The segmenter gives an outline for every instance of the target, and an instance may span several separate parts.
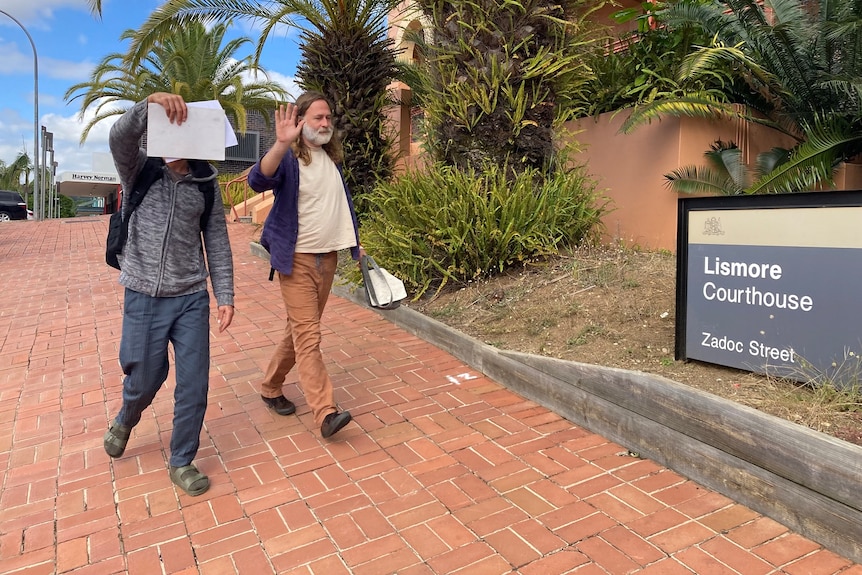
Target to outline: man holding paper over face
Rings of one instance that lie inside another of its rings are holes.
[[[189,117],[189,107],[180,95],[156,92],[126,111],[110,130],[110,148],[124,190],[123,219],[128,222],[128,237],[118,258],[121,269],[119,283],[125,287],[123,323],[119,357],[124,374],[122,407],[103,438],[105,451],[112,457],[122,457],[132,431],[166,379],[169,371],[168,344],[173,345],[176,362],[176,382],[173,427],[170,443],[170,479],[189,495],[198,495],[209,489],[209,479],[192,464],[199,446],[207,399],[210,362],[208,276],[218,305],[218,332],[228,329],[235,312],[232,256],[215,168],[207,162],[181,158],[150,159],[140,143],[145,131],[157,139],[173,131],[175,139],[189,145],[188,136],[207,137],[182,130]],[[135,209],[126,200],[132,192],[145,194]],[[135,188],[145,179],[152,182],[146,189]],[[148,124],[149,116],[157,116],[162,123]],[[224,138],[224,123],[218,127]],[[204,195],[215,194],[209,201]],[[190,155],[196,156],[192,145]]]

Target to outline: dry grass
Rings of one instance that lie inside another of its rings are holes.
[[[667,253],[646,252],[615,248],[585,248],[574,253],[524,267],[489,280],[471,283],[429,299],[410,303],[410,307],[489,344],[500,348],[601,365],[657,374],[854,443],[862,444],[862,408],[858,389],[844,392],[827,385],[814,387],[696,361],[682,362],[674,361],[675,309],[675,257]]]

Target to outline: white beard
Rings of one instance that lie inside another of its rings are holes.
[[[322,146],[328,143],[331,139],[334,131],[330,128],[325,128],[321,127],[314,131],[309,125],[304,124],[302,130],[303,136],[311,143],[316,146]]]

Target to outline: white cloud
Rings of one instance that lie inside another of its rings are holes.
[[[40,111],[48,108],[64,107],[67,104],[61,95],[56,95],[51,93],[47,93],[43,90],[40,90],[39,98],[40,100]]]
[[[275,82],[288,92],[290,96],[288,100],[293,100],[301,94],[302,90],[298,85],[294,77],[289,76],[268,70],[266,75],[270,81]],[[250,82],[255,80],[253,74],[246,72],[242,74],[243,82]],[[258,78],[259,82],[263,80],[263,78]]]
[[[40,76],[64,80],[69,80],[75,83],[88,80],[95,66],[93,62],[86,61],[76,62],[51,58],[40,58],[39,63],[39,68]]]
[[[42,116],[40,124],[45,126],[53,135],[54,159],[58,164],[58,172],[74,170],[79,171],[89,171],[92,167],[94,153],[108,153],[108,134],[116,118],[105,119],[90,130],[86,143],[83,146],[79,145],[80,135],[85,124],[77,113],[69,116],[51,113]],[[15,133],[17,138],[6,138],[0,142],[0,158],[7,163],[11,161],[24,149],[33,158],[33,119],[22,118],[15,111],[5,110],[0,118],[0,129],[5,133]],[[92,114],[87,114],[85,122],[92,118]],[[39,161],[42,161],[40,149]]]
[[[54,159],[58,164],[58,171],[80,170],[87,171],[91,170],[93,153],[108,153],[108,133],[116,118],[105,119],[92,129],[84,146],[78,144],[84,125],[77,113],[70,116],[51,113],[42,116],[38,132],[41,138],[41,126],[46,126],[47,130],[53,134]],[[34,152],[34,125],[32,117],[23,117],[14,110],[4,109],[0,114],[0,132],[7,135],[0,142],[0,159],[7,163],[11,162],[24,150],[32,159]],[[87,121],[91,118],[93,114],[88,114]],[[39,159],[41,164],[41,149]]]
[[[295,78],[274,72],[268,72],[269,76],[271,80],[277,83],[287,90],[287,91],[294,99],[300,95],[303,91],[296,82]]]
[[[0,0],[0,9],[8,13],[27,27],[48,29],[48,20],[53,19],[54,10],[62,8],[70,8],[90,12],[86,0],[40,0],[36,1],[30,0]]]
[[[71,116],[66,116],[58,114],[46,114],[43,118],[43,123],[53,134],[55,154],[55,159],[58,163],[58,171],[66,171],[75,170],[88,171],[92,169],[93,161],[93,153],[109,153],[108,138],[111,127],[120,116],[114,116],[101,121],[90,130],[86,142],[82,147],[79,143],[80,137],[84,127],[94,116],[94,107],[90,108],[83,118],[77,113]]]
[[[28,46],[26,52],[21,49],[17,43],[0,41],[0,52],[3,56],[0,60],[0,74],[28,74],[32,75],[34,71],[34,62],[32,49]]]
[[[68,80],[74,83],[87,80],[95,66],[93,62],[75,62],[47,57],[39,56],[38,63],[39,77]],[[29,47],[24,51],[16,42],[0,42],[0,75],[6,75],[19,74],[33,76],[34,66],[33,54]]]
[[[23,150],[32,157],[34,150],[34,126],[33,117],[25,118],[13,110],[3,109],[0,113],[0,131],[5,135],[0,142],[0,159],[7,163],[13,161]]]

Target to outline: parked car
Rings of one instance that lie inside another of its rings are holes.
[[[18,192],[10,191],[0,190],[0,222],[14,220],[24,220],[28,219],[28,211],[27,206],[23,198]]]

